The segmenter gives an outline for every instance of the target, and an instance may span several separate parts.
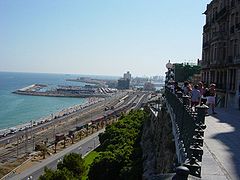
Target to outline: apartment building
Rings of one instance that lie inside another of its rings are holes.
[[[207,6],[207,10],[203,13],[206,15],[206,23],[203,28],[203,39],[201,69],[202,80],[208,84],[212,83],[216,83],[219,105],[229,108],[235,108],[240,109],[240,0],[212,0]]]

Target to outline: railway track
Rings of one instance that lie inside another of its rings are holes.
[[[47,122],[49,123],[38,128],[32,129],[19,133],[12,137],[8,138],[11,143],[1,148],[0,153],[0,163],[15,161],[19,157],[21,157],[34,151],[34,145],[41,142],[47,140],[49,145],[53,143],[55,139],[55,133],[62,133],[67,134],[69,130],[75,127],[80,124],[86,123],[91,121],[95,117],[100,115],[98,114],[104,114],[106,106],[111,107],[117,106],[118,108],[127,104],[135,102],[137,97],[136,94],[129,93],[128,97],[124,99],[124,103],[119,104],[119,98],[107,100],[105,102],[101,102],[85,109],[83,111],[74,113],[64,117],[56,119],[52,122]],[[6,141],[2,141],[2,143],[4,142]]]

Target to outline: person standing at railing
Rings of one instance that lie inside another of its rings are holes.
[[[216,88],[215,90],[216,86],[213,82],[210,86],[210,87],[207,94],[207,105],[211,108],[212,112],[212,114],[217,114],[215,111],[215,104],[216,92]]]
[[[186,95],[190,95],[191,90],[192,92],[191,84],[187,81],[185,81],[183,87],[182,86],[183,94]]]
[[[199,90],[198,89],[198,85],[194,85],[194,87],[191,92],[191,107],[194,108],[195,111],[195,106],[199,105],[201,100],[201,94]]]
[[[183,92],[182,88],[178,85],[178,82],[175,82],[174,85],[174,93],[177,94],[175,93],[179,91]]]
[[[207,100],[206,93],[206,88],[204,86],[203,82],[200,81],[198,84],[198,90],[200,91],[201,97],[201,105],[204,104],[206,104]]]

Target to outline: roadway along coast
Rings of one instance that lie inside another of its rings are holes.
[[[40,163],[30,168],[19,174],[12,174],[5,178],[5,180],[11,179],[12,180],[21,180],[29,178],[27,177],[32,177],[32,179],[38,179],[43,172],[44,172],[44,168],[47,167],[52,169],[56,169],[57,165],[57,163],[63,159],[64,155],[71,153],[75,153],[82,154],[83,156],[87,154],[90,151],[96,148],[99,145],[98,134],[104,132],[105,129],[103,129],[87,137],[81,141],[71,146],[56,154],[49,158],[44,160]]]

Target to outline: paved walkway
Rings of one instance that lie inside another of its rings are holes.
[[[206,117],[206,122],[207,128],[205,132],[204,148],[204,152],[202,164],[202,179],[207,180],[240,180],[240,110],[229,110],[217,108],[216,111],[219,114],[211,115]]]

